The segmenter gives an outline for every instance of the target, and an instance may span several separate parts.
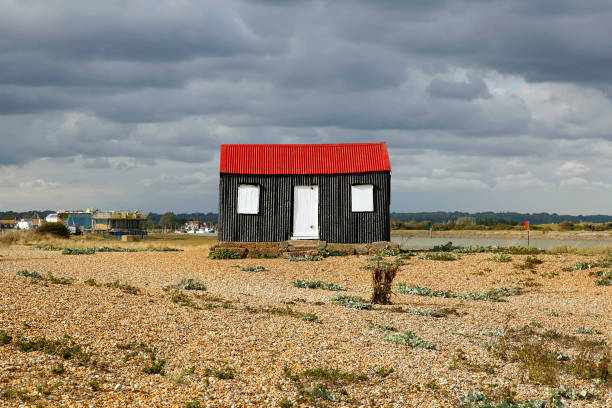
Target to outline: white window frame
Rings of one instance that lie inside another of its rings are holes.
[[[237,214],[259,214],[260,189],[260,185],[246,184],[238,184],[237,203]]]
[[[374,212],[374,184],[360,184],[358,185],[351,185],[351,212]]]

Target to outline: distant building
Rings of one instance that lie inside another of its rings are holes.
[[[15,228],[18,222],[18,220],[16,219],[10,219],[6,220],[0,220],[0,229],[11,229]]]
[[[98,211],[93,214],[93,231],[98,232],[105,233],[120,237],[123,235],[138,235],[143,236],[147,234],[144,224],[148,218],[138,212],[114,211]]]
[[[84,231],[90,231],[93,227],[93,211],[70,211],[60,210],[57,215],[59,221],[64,223],[71,231],[74,229]]]
[[[275,242],[293,239],[316,239],[334,243],[365,243],[390,240],[390,163],[385,142],[356,144],[270,145],[221,145],[219,205],[219,240],[239,242]]]

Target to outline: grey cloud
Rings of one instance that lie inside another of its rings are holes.
[[[447,81],[442,79],[434,78],[429,85],[427,89],[430,95],[434,97],[462,99],[471,100],[477,98],[490,98],[491,95],[486,84],[483,80],[472,75],[470,75],[467,82],[459,82]]]
[[[563,201],[557,169],[569,160],[589,164],[587,188],[612,184],[611,173],[612,79],[611,29],[612,6],[603,1],[577,3],[569,0],[534,2],[356,0],[348,1],[252,1],[224,0],[171,2],[111,1],[88,4],[75,0],[14,2],[0,1],[0,141],[11,149],[0,149],[0,166],[21,170],[12,185],[47,179],[46,171],[65,171],[57,183],[78,183],[82,176],[97,178],[96,187],[106,188],[104,197],[119,197],[131,188],[119,175],[124,171],[140,179],[178,181],[184,188],[172,192],[171,181],[166,187],[168,194],[141,189],[138,202],[172,203],[178,197],[197,210],[199,201],[215,204],[214,193],[195,196],[186,174],[216,174],[219,143],[320,143],[388,141],[394,165],[409,160],[414,167],[398,166],[393,179],[422,188],[420,197],[398,196],[438,204],[444,185],[484,188],[528,171],[546,186],[538,202],[544,203],[547,196]],[[496,205],[502,206],[514,196],[501,192]],[[458,195],[457,203],[470,204],[470,197]],[[609,202],[609,192],[599,196],[601,202]],[[214,191],[215,183],[208,180],[203,184]]]

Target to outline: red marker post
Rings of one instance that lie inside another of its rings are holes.
[[[525,221],[524,226],[525,224],[525,228],[527,231],[527,236],[528,244],[528,248],[530,245],[530,234],[529,225],[529,221]]]

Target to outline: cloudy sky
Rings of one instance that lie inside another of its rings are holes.
[[[217,211],[219,143],[329,143],[387,141],[391,157],[393,211],[468,210],[548,211],[573,214],[612,213],[612,5],[609,1],[541,0],[499,1],[389,0],[199,1],[180,0],[84,2],[80,0],[0,0],[0,210],[74,208],[142,209],[146,211]]]

